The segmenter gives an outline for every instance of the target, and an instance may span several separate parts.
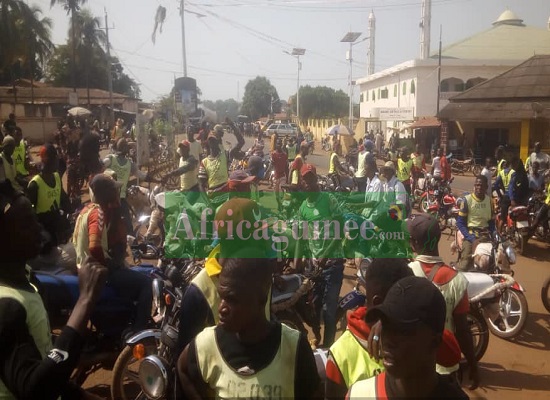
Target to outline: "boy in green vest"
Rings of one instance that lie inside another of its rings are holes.
[[[220,398],[227,399],[240,397],[257,399],[288,398],[306,399],[314,398],[319,387],[319,378],[314,357],[305,335],[278,322],[270,321],[265,314],[265,307],[268,303],[274,265],[266,260],[262,251],[253,247],[245,247],[231,253],[220,274],[218,290],[220,298],[218,326],[204,329],[186,348],[178,361],[178,374],[187,398]]]

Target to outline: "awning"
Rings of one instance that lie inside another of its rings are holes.
[[[411,129],[431,128],[440,127],[441,125],[441,121],[436,117],[423,117],[413,123],[408,127]]]
[[[451,120],[467,121],[502,122],[518,122],[535,118],[535,113],[533,109],[533,101],[527,101],[523,102],[451,102],[440,111],[440,117]],[[536,118],[550,118],[550,102],[539,102],[542,107],[542,111],[536,115]]]

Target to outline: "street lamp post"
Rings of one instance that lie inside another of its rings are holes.
[[[347,55],[347,59],[349,60],[349,70],[350,68],[349,77],[349,125],[350,133],[354,132],[353,131],[353,75],[352,77],[353,69],[352,67],[353,63],[352,49],[355,41],[361,36],[362,32],[348,32],[341,40],[340,42],[349,43],[349,51]]]
[[[306,49],[300,48],[293,48],[292,52],[285,51],[283,52],[294,57],[297,59],[298,70],[297,73],[297,83],[296,106],[296,113],[298,121],[298,125],[300,121],[300,103],[299,99],[300,79],[300,73],[301,67],[300,56],[304,56]]]

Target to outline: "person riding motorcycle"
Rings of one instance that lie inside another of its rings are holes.
[[[494,215],[491,198],[486,195],[487,189],[487,181],[485,176],[481,175],[475,178],[474,192],[465,196],[459,201],[460,207],[459,214],[457,218],[457,227],[460,233],[464,238],[461,245],[460,256],[460,260],[457,266],[460,271],[467,271],[471,269],[473,265],[473,261],[472,257],[478,244],[482,242],[490,241],[491,236],[495,229]]]
[[[539,225],[543,223],[544,231],[544,236],[547,237],[548,233],[548,221],[550,217],[550,181],[546,188],[546,197],[544,203],[540,208],[536,215],[532,225],[529,232],[529,237],[532,237],[536,230]],[[549,175],[548,173],[545,175]]]
[[[134,323],[132,327],[135,332],[146,328],[150,318],[152,303],[152,285],[149,277],[126,267],[125,261],[127,241],[126,234],[120,208],[120,196],[119,192],[121,184],[105,174],[97,174],[90,183],[90,203],[82,209],[77,219],[72,241],[76,251],[77,264],[79,268],[86,257],[91,256],[109,269],[108,281],[118,294],[132,302],[136,302]]]
[[[41,228],[29,200],[20,192],[14,190],[10,183],[4,180],[0,184],[0,241],[7,250],[0,261],[0,341],[2,349],[0,353],[0,399],[74,399],[87,398],[83,390],[70,382],[71,374],[77,365],[87,331],[88,320],[105,282],[107,271],[101,264],[89,257],[83,260],[79,272],[79,296],[67,322],[53,344],[47,313],[37,288],[33,283],[26,262],[39,254],[41,245]]]

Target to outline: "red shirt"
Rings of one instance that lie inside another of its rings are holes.
[[[275,179],[279,179],[284,177],[287,175],[288,157],[285,152],[279,152],[275,151],[271,153],[271,157],[274,169],[275,175]]]
[[[442,179],[445,180],[449,180],[451,177],[451,170],[450,165],[447,160],[446,158],[447,157],[443,155],[440,159],[440,163],[442,172]]]

